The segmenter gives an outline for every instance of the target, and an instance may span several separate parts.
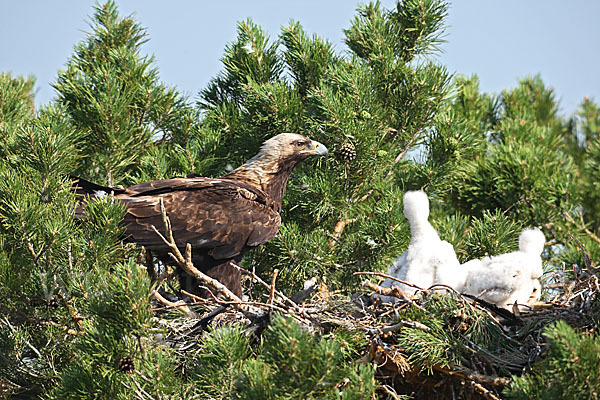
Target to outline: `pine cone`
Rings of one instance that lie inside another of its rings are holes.
[[[355,159],[357,154],[354,145],[350,142],[345,142],[340,148],[338,153],[339,153],[340,158],[341,158],[347,162],[351,162]]]
[[[127,373],[131,373],[134,371],[135,367],[133,360],[129,357],[122,357],[118,362],[118,369],[123,372]]]

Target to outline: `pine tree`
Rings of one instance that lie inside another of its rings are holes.
[[[186,143],[195,127],[195,113],[187,103],[186,99],[175,90],[159,82],[158,71],[153,65],[153,58],[140,55],[140,47],[147,40],[145,30],[131,17],[120,17],[115,2],[109,2],[96,6],[91,23],[92,31],[87,38],[76,46],[74,55],[68,62],[65,70],[60,72],[54,86],[58,93],[59,101],[68,111],[73,124],[87,135],[89,139],[81,143],[82,165],[76,172],[86,175],[96,181],[112,185],[127,181],[127,175],[135,171],[141,159],[157,142],[172,141],[181,145]]]
[[[250,338],[238,327],[224,327],[205,334],[203,338],[203,351],[195,362],[193,375],[197,375],[199,386],[198,392],[201,398],[226,399],[370,399],[375,388],[373,369],[368,366],[345,362],[351,354],[340,337],[316,337],[290,318],[276,316],[263,334],[261,343],[254,346],[250,345]],[[251,352],[259,354],[255,358],[250,356]]]
[[[0,120],[2,124],[0,128],[4,136],[10,133],[8,129],[18,124],[28,117],[32,116],[35,109],[33,95],[33,88],[35,81],[33,77],[25,78],[14,78],[8,73],[2,73],[0,76]]]
[[[168,104],[179,98],[150,79],[144,86],[138,81],[135,92],[160,96],[163,110],[154,105],[142,111],[133,103],[121,104],[106,115],[101,112],[127,88],[113,87],[112,98],[97,85],[101,75],[112,84],[124,75],[127,64],[120,64],[120,70],[98,61],[93,79],[84,79],[94,65],[80,52],[79,71],[70,82],[64,74],[61,84],[68,85],[72,98],[33,110],[32,80],[2,75],[0,82],[2,101],[0,128],[0,291],[3,298],[0,323],[0,394],[44,395],[59,398],[131,398],[131,394],[144,388],[155,397],[182,390],[183,380],[171,379],[174,369],[168,351],[154,342],[147,273],[138,269],[138,250],[121,244],[123,206],[108,198],[89,204],[85,221],[77,221],[72,217],[75,204],[68,175],[76,171],[85,171],[86,176],[108,175],[117,171],[121,177],[148,143],[128,154],[127,147],[133,137],[138,144],[141,132],[151,141],[151,122],[166,133],[185,134],[184,130],[174,130],[182,122],[170,117]],[[132,21],[119,26],[114,2],[97,8],[96,20],[105,22],[103,33],[108,35],[131,34]],[[86,49],[93,53],[96,45],[104,46],[105,55],[123,61],[123,51],[97,31]],[[124,126],[117,137],[101,120],[109,114],[117,121],[132,121],[132,110],[141,122]],[[189,108],[178,103],[176,114],[191,119],[194,113],[188,113]],[[129,54],[131,64],[137,64],[135,54]],[[142,76],[146,65],[136,66]],[[155,379],[149,389],[147,375]],[[106,147],[101,150],[96,146],[104,140]],[[132,94],[122,93],[130,102]],[[114,151],[112,159],[105,150]],[[127,369],[133,369],[137,373],[127,374]],[[106,381],[98,380],[98,376],[107,377]],[[82,53],[85,46],[78,46]]]
[[[578,333],[562,320],[545,328],[545,335],[549,342],[549,353],[545,360],[534,366],[533,371],[521,377],[515,377],[512,383],[506,392],[511,398],[520,399],[597,399],[600,386],[600,378],[598,371],[600,348],[600,342],[597,336],[587,333]]]
[[[249,19],[238,24],[238,37],[224,48],[223,69],[199,94],[197,105],[161,81],[152,57],[142,55],[141,46],[147,39],[145,29],[131,17],[121,17],[113,0],[94,8],[90,33],[78,45],[54,84],[59,100],[36,109],[33,102],[33,79],[0,75],[0,298],[0,394],[50,398],[347,398],[383,398],[382,385],[376,393],[375,367],[358,361],[375,333],[364,329],[335,329],[326,323],[311,331],[288,318],[274,317],[264,332],[249,335],[242,325],[216,326],[199,336],[195,353],[166,345],[164,339],[181,318],[150,301],[151,283],[142,264],[141,248],[121,242],[123,207],[108,196],[88,204],[86,220],[72,219],[75,202],[68,177],[72,173],[112,186],[192,174],[218,177],[256,153],[263,140],[282,132],[299,132],[328,145],[332,158],[300,166],[289,181],[278,237],[245,257],[242,263],[264,278],[280,270],[276,288],[290,296],[312,277],[323,287],[345,295],[358,291],[362,278],[352,274],[358,271],[382,271],[407,248],[411,233],[402,211],[402,195],[406,190],[425,189],[431,201],[431,221],[443,239],[452,243],[461,261],[515,250],[522,227],[540,226],[549,242],[543,255],[549,283],[574,277],[573,284],[595,279],[600,257],[598,186],[600,108],[588,98],[570,120],[560,116],[554,92],[537,76],[521,79],[516,86],[497,95],[481,92],[477,76],[453,76],[434,59],[442,41],[448,5],[443,0],[405,0],[388,11],[377,2],[361,5],[345,32],[347,50],[337,53],[329,41],[306,31],[298,20],[289,22],[274,39]],[[369,316],[380,325],[407,319],[419,323],[375,337],[399,349],[392,359],[420,377],[421,384],[458,365],[477,348],[490,357],[522,357],[515,340],[531,341],[533,327],[528,325],[507,333],[486,313],[469,305],[458,295],[426,293],[395,313]],[[506,396],[544,396],[562,385],[579,397],[594,393],[596,382],[584,387],[580,379],[596,361],[592,353],[598,338],[559,323],[543,331],[551,347],[547,357],[528,374],[514,367],[497,370],[504,380],[515,373]],[[597,330],[598,299],[591,296],[585,321],[568,320],[578,328]],[[263,289],[247,284],[252,299],[262,299]],[[408,394],[418,392],[405,381],[398,385]]]

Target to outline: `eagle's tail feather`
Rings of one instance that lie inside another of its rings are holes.
[[[68,175],[72,182],[71,190],[76,193],[79,198],[79,196],[90,195],[95,196],[103,192],[108,194],[109,193],[114,192],[115,189],[108,187],[99,185],[76,176]]]
[[[90,198],[99,197],[110,194],[118,194],[123,192],[125,190],[99,185],[76,176],[71,175],[68,177],[72,180],[71,190],[76,196],[78,203],[75,209],[74,217],[79,219],[85,217],[85,204]]]

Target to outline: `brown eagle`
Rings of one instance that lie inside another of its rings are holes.
[[[240,167],[219,178],[177,178],[153,181],[139,184],[123,189],[104,187],[76,177],[73,188],[82,200],[76,210],[76,217],[82,217],[85,212],[85,198],[112,193],[115,199],[123,202],[127,209],[123,222],[126,229],[126,240],[140,244],[165,263],[173,263],[168,255],[169,249],[151,227],[164,231],[159,200],[163,200],[165,210],[171,221],[174,239],[183,252],[188,242],[192,247],[192,260],[196,268],[224,284],[239,297],[242,293],[240,272],[230,262],[239,263],[245,252],[272,239],[278,231],[281,221],[280,215],[282,198],[291,172],[299,162],[311,156],[328,156],[328,151],[325,146],[304,136],[293,133],[283,133],[266,140],[257,154]],[[181,287],[198,293],[197,284],[193,278],[181,271],[180,276]]]

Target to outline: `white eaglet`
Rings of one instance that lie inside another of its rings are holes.
[[[404,214],[410,225],[411,238],[408,249],[388,267],[387,274],[425,289],[435,284],[444,284],[452,287],[460,291],[465,281],[465,275],[456,256],[453,246],[448,242],[441,240],[437,232],[428,221],[429,211],[429,202],[426,194],[422,191],[407,191],[403,198]],[[407,286],[388,278],[380,285],[384,287],[399,286],[402,291],[408,294],[413,294],[417,289]],[[396,302],[398,298],[387,296],[379,296],[383,302]]]
[[[511,310],[515,303],[523,305],[536,301],[540,297],[541,287],[538,278],[543,274],[541,255],[543,251],[545,240],[543,233],[538,228],[529,228],[522,231],[519,238],[519,251],[472,260],[462,265],[467,271],[467,276],[463,292],[480,298],[501,307]]]

